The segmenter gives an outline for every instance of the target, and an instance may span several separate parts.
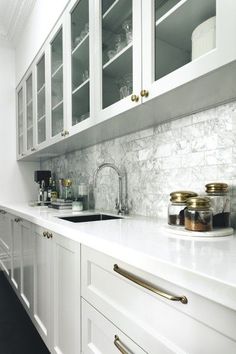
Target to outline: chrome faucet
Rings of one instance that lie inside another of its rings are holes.
[[[95,171],[93,179],[93,183],[94,189],[96,188],[97,184],[97,176],[99,172],[100,171],[104,168],[107,167],[111,168],[115,170],[118,176],[119,180],[119,193],[118,198],[116,201],[116,209],[118,210],[118,214],[128,214],[129,212],[128,206],[127,189],[127,180],[126,173],[124,173],[122,174],[118,167],[117,167],[112,163],[104,163],[100,165]],[[125,202],[123,202],[123,179],[124,177],[125,185]]]

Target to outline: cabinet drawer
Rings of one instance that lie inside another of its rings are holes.
[[[175,285],[130,266],[111,257],[86,247],[82,247],[82,296],[136,342],[150,353],[166,353],[221,354],[227,349],[227,354],[236,352],[235,332],[236,324],[236,316],[235,312]],[[187,297],[187,304],[165,298],[151,291],[152,287],[160,289],[164,294]],[[150,285],[149,290],[113,270],[116,263],[120,270],[124,270],[144,283]]]
[[[90,305],[86,301],[82,300],[82,354],[95,354],[99,353],[106,354],[112,354],[125,353],[139,354],[143,354],[147,353],[143,350],[108,320],[104,317]]]

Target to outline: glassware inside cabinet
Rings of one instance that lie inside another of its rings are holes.
[[[46,139],[46,126],[45,105],[45,56],[43,55],[37,65],[37,129],[38,133],[37,137],[38,143],[39,144],[45,141]]]
[[[51,135],[54,136],[58,134],[63,130],[64,126],[63,121],[64,121],[63,112],[63,39],[62,35],[63,33],[61,28],[53,40],[51,44]]]
[[[122,99],[132,94],[133,88],[133,71],[132,62],[133,58],[132,41],[132,0],[122,0],[116,1],[102,0],[102,50],[103,72],[103,109]]]
[[[31,74],[26,81],[26,116],[27,136],[27,150],[31,149],[33,146],[33,93],[32,78],[32,74]]]
[[[76,125],[86,119],[90,116],[90,88],[89,65],[89,55],[90,51],[89,44],[89,2],[86,0],[80,0],[74,8],[71,14],[71,50],[72,56],[71,61],[72,67],[72,71],[71,75],[72,79],[71,86],[72,84],[72,125]]]
[[[18,114],[18,152],[20,156],[23,152],[23,90],[22,87],[18,93],[18,108],[17,106]]]
[[[214,49],[216,45],[216,28],[215,24],[216,6],[216,0],[197,0],[199,1],[191,0],[186,1],[174,0],[155,0],[155,81]]]

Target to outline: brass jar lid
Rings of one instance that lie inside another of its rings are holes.
[[[174,203],[185,203],[188,198],[197,196],[197,193],[190,191],[176,191],[171,193],[170,194],[170,201]]]
[[[228,191],[228,184],[224,183],[210,183],[205,185],[206,191],[208,193],[227,193]]]
[[[187,199],[186,203],[188,208],[193,209],[202,210],[206,210],[210,208],[211,206],[211,202],[210,198],[206,197],[202,197],[198,196],[196,197],[192,197]]]
[[[63,181],[62,182],[64,187],[70,187],[72,184],[72,180],[70,179],[63,179]]]

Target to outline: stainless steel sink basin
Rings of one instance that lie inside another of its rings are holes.
[[[122,217],[118,216],[104,214],[98,213],[96,214],[80,215],[61,217],[57,217],[60,219],[75,223],[86,222],[99,221],[115,219],[122,219]]]

